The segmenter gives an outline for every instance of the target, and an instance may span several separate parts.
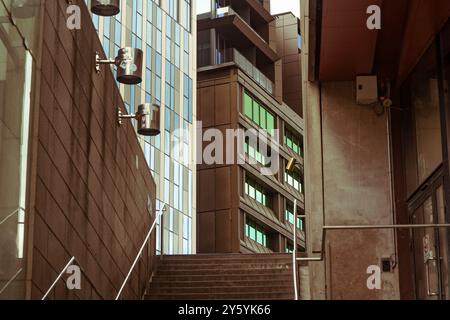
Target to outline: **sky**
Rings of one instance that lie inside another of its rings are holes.
[[[282,13],[286,12],[291,11],[298,17],[300,16],[300,0],[271,0],[271,13],[273,14]],[[211,1],[209,0],[197,0],[197,14],[208,12],[210,9],[210,5]]]

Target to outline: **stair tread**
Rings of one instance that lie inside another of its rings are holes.
[[[250,280],[217,280],[213,281],[209,280],[196,280],[192,281],[192,280],[177,281],[162,279],[158,279],[157,277],[151,282],[154,284],[172,284],[170,285],[177,284],[181,284],[179,285],[195,283],[198,284],[204,284],[215,283],[219,284],[240,283],[247,283],[251,284],[252,283],[259,282],[267,285],[279,283],[285,283],[289,281],[284,280],[272,279]]]
[[[200,299],[202,298],[206,300],[219,299],[241,300],[244,299],[252,300],[257,299],[266,299],[273,300],[271,299],[289,300],[293,300],[293,294],[289,293],[285,293],[261,292],[257,293],[253,292],[248,293],[232,292],[226,293],[193,293],[189,294],[183,293],[163,293],[149,294],[145,296],[145,299],[149,299],[154,298],[163,300],[164,299],[181,300]]]
[[[238,254],[205,254],[192,256],[181,255],[175,256],[165,256],[158,258],[158,268],[150,284],[149,293],[145,299],[194,300],[212,299],[265,300],[292,300],[294,292],[292,281],[292,256],[288,254],[266,254],[256,255],[250,254],[246,255]]]
[[[244,270],[281,270],[285,269],[290,270],[291,266],[286,264],[268,265],[251,264],[247,265],[242,264],[238,265],[231,264],[221,265],[215,264],[217,265],[188,265],[164,266],[160,266],[166,270],[221,270],[225,269]]]
[[[163,255],[162,258],[165,259],[167,258],[170,259],[180,258],[185,259],[190,258],[190,259],[213,258],[237,258],[235,257],[242,258],[260,258],[283,257],[292,257],[292,254],[279,253],[265,254],[240,254],[232,253],[230,254],[206,254],[184,255]]]

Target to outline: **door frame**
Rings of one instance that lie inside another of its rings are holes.
[[[445,192],[445,173],[444,164],[442,163],[431,175],[428,179],[423,182],[420,186],[411,196],[407,201],[408,205],[408,214],[410,223],[414,225],[414,220],[413,216],[417,210],[421,208],[426,201],[431,198],[434,221],[434,223],[447,223],[445,222],[439,221],[439,216],[437,210],[437,192],[440,187],[444,188]],[[438,293],[437,298],[442,301],[445,294],[446,288],[443,287],[443,283],[442,265],[443,261],[442,254],[439,228],[434,228],[434,235],[436,250],[436,254],[438,274]],[[415,245],[414,230],[411,230],[410,235],[410,252],[413,275],[413,279],[414,293],[417,299],[416,265],[415,252]],[[445,205],[445,195],[444,197],[444,207]],[[449,299],[450,297],[444,297]]]

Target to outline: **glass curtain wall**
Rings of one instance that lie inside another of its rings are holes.
[[[161,136],[149,138],[139,137],[143,150],[157,187],[157,210],[164,202],[169,207],[164,218],[163,246],[162,251],[160,241],[161,235],[160,221],[158,221],[157,238],[157,252],[168,254],[188,254],[195,253],[195,189],[196,165],[193,160],[195,152],[194,140],[196,117],[195,111],[196,59],[196,50],[194,42],[192,11],[195,6],[195,0],[170,0],[165,1],[145,0],[121,0],[121,13],[113,17],[99,17],[93,14],[92,18],[107,57],[115,57],[120,47],[129,46],[140,48],[144,53],[144,73],[143,82],[136,86],[126,86],[118,84],[129,113],[135,113],[138,105],[142,103],[158,103],[161,107]],[[89,7],[91,1],[85,0]]]

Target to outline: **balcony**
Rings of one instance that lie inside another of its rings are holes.
[[[274,83],[261,72],[261,71],[251,64],[251,62],[244,57],[240,52],[233,48],[233,60],[240,69],[250,77],[264,89],[268,92],[273,95],[274,93]]]
[[[198,65],[199,69],[199,72],[204,71],[208,67],[215,65],[222,65],[231,63],[237,66],[246,74],[260,86],[266,91],[272,95],[274,94],[274,83],[266,76],[256,67],[243,55],[235,48],[228,48],[223,50],[216,50],[215,63],[210,63],[210,61],[199,61]]]
[[[221,18],[234,15],[238,17],[244,23],[255,32],[256,35],[265,43],[267,43],[266,39],[263,38],[249,23],[234,10],[230,7],[232,6],[228,6],[224,7],[220,7],[216,9],[216,18]]]

